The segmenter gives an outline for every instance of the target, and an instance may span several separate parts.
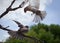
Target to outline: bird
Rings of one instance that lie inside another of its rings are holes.
[[[27,11],[31,11],[33,15],[34,13],[35,15],[35,16],[33,20],[34,21],[40,23],[40,21],[44,19],[47,13],[45,12],[47,11],[43,11],[39,10],[40,4],[40,0],[24,0],[21,5],[21,9],[23,7],[28,3],[29,3],[24,9],[25,14]]]
[[[17,21],[13,20],[18,26],[20,28],[16,31],[12,30],[8,29],[6,29],[10,26],[4,27],[1,25],[0,24],[0,29],[7,31],[8,31],[8,33],[12,39],[13,38],[20,39],[20,40],[24,39],[25,33],[27,33],[29,29],[29,27],[27,26],[22,25],[22,24]]]
[[[25,26],[19,22],[14,20],[13,20],[18,26],[19,27],[18,32],[18,33],[22,32],[20,33],[27,33],[29,29],[28,30],[29,26]]]

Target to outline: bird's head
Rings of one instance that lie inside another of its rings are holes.
[[[27,12],[27,8],[24,8],[24,12],[26,13]]]

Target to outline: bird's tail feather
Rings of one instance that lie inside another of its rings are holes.
[[[39,16],[40,15],[35,15],[34,20],[33,18],[33,22],[40,23],[40,21],[44,19],[46,15],[46,11],[41,11],[41,15]],[[40,18],[40,16],[41,16],[41,17]],[[41,20],[41,18],[42,18],[42,19]]]
[[[35,16],[33,20],[33,22],[34,22],[38,23],[36,22],[40,23],[41,19],[40,16],[36,15]]]
[[[47,15],[46,11],[41,11],[42,21],[46,16]]]

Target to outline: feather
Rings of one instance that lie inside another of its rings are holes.
[[[40,1],[41,0],[29,0],[29,6],[30,6],[36,9],[39,9]]]
[[[35,22],[38,23],[36,22],[40,23],[41,19],[39,15],[35,15],[34,20],[33,18],[33,22]]]
[[[34,20],[33,18],[33,22],[40,23],[40,21],[44,19],[46,16],[46,11],[41,11],[41,12],[40,16],[36,14],[35,15]]]
[[[46,16],[47,15],[46,11],[41,11],[42,19],[43,20]]]
[[[14,38],[22,40],[24,37],[20,34],[22,33],[18,34],[17,31],[10,31],[8,32],[11,38],[13,37]]]

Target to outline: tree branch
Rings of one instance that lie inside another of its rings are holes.
[[[34,37],[28,36],[22,33],[21,35],[27,38],[33,39],[36,43],[37,43],[41,42],[42,43],[42,40],[40,40]]]
[[[3,12],[0,16],[0,19],[4,16],[10,11],[13,4],[14,4],[15,0],[13,0],[11,4],[6,10],[7,11]]]
[[[6,29],[10,26],[4,27],[1,25],[0,26],[0,29],[8,31],[12,31],[10,29]]]
[[[10,9],[11,7],[14,3],[16,0],[13,0],[10,6],[9,7]]]
[[[0,19],[4,16],[10,11],[14,11],[20,8],[22,8],[22,6],[21,5],[25,3],[23,1],[19,6],[15,8],[11,8],[14,3],[16,0],[13,0],[11,4],[6,10],[7,11],[3,12],[0,16]]]

